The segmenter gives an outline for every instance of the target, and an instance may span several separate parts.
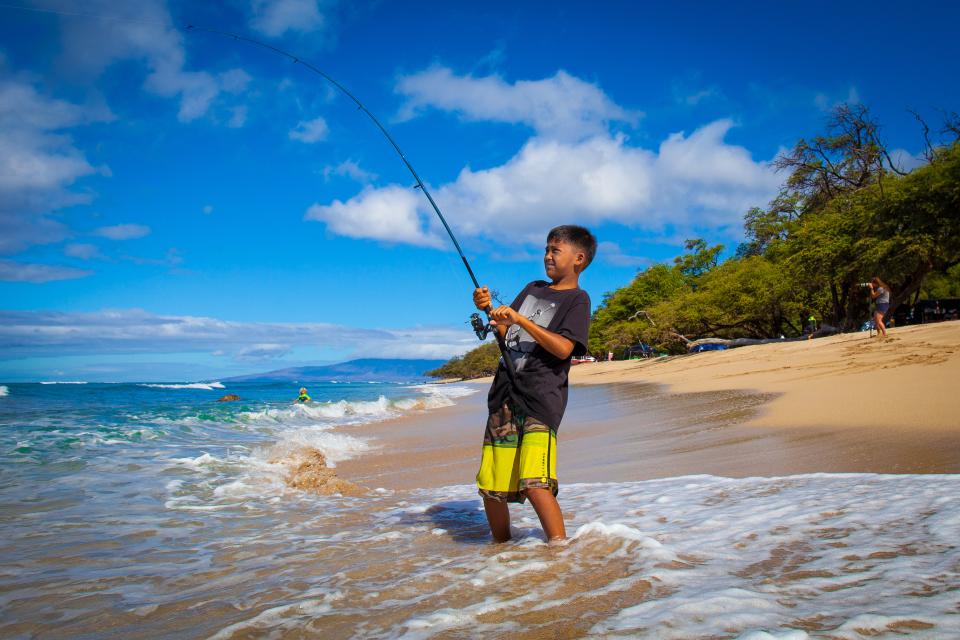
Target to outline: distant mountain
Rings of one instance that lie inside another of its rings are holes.
[[[428,379],[423,373],[443,365],[445,360],[411,359],[358,359],[333,365],[293,367],[266,372],[221,379],[225,382],[266,382],[283,381],[307,383],[312,382],[339,381],[343,382],[356,381],[402,382]]]

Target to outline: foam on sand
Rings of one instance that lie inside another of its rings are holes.
[[[565,546],[546,545],[535,515],[529,507],[513,508],[513,540],[491,546],[482,507],[473,487],[461,486],[396,493],[368,492],[361,501],[325,502],[323,511],[307,526],[315,542],[306,545],[315,558],[322,541],[335,542],[329,556],[314,559],[331,575],[352,577],[316,581],[315,588],[336,589],[343,598],[334,609],[313,609],[314,596],[303,595],[304,611],[297,610],[288,595],[264,598],[254,609],[265,613],[285,606],[282,620],[268,620],[255,612],[225,628],[235,633],[300,628],[330,634],[363,619],[363,630],[355,637],[580,637],[676,639],[718,637],[771,640],[959,637],[960,625],[956,612],[956,585],[960,579],[960,553],[954,540],[960,511],[960,475],[813,474],[800,476],[736,479],[696,476],[624,483],[567,485],[560,494],[574,533]],[[284,566],[293,566],[293,559],[284,555]],[[327,519],[340,525],[327,529]]]

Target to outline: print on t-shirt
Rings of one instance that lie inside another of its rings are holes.
[[[517,371],[522,371],[526,363],[528,354],[532,352],[537,346],[536,342],[525,329],[516,324],[509,327],[505,338],[511,358],[514,362]],[[518,313],[540,326],[545,328],[549,326],[557,310],[557,304],[536,297],[528,294],[519,309]]]

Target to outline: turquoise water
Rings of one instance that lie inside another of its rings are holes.
[[[91,457],[101,453],[116,456],[153,457],[159,452],[189,455],[194,452],[226,451],[232,447],[268,441],[284,429],[313,424],[326,426],[386,417],[403,411],[403,401],[422,395],[414,386],[394,383],[316,383],[308,387],[314,402],[301,408],[291,405],[300,386],[289,383],[237,383],[227,386],[215,383],[195,383],[207,388],[191,388],[184,384],[170,383],[171,389],[156,383],[88,384],[5,383],[7,392],[0,403],[0,473],[6,474],[10,468],[25,465],[20,472],[42,479],[50,464],[87,465]],[[216,402],[227,393],[240,395],[240,402]]]
[[[245,384],[183,388],[99,384],[75,385],[8,384],[0,386],[0,638],[262,638],[558,638],[562,637],[803,639],[810,638],[960,638],[955,591],[960,583],[960,476],[832,474],[732,479],[703,475],[634,482],[566,484],[560,492],[572,540],[563,547],[547,548],[534,513],[527,507],[513,509],[513,541],[492,546],[476,489],[468,484],[403,491],[371,487],[361,496],[324,496],[292,489],[284,478],[303,450],[320,450],[332,463],[370,451],[378,443],[364,438],[362,424],[451,404],[476,389],[453,386],[382,384],[310,385],[313,405],[292,405],[296,386]],[[616,394],[599,387],[588,391],[591,401],[616,402]],[[636,414],[638,434],[663,416]],[[216,403],[225,392],[241,395],[241,403]],[[574,410],[583,400],[576,388],[570,396]]]

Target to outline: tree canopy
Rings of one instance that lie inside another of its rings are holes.
[[[779,194],[765,207],[753,207],[744,214],[744,240],[729,259],[721,260],[725,247],[694,238],[685,242],[685,252],[670,263],[652,264],[622,287],[604,295],[592,318],[589,347],[592,353],[622,352],[641,341],[664,351],[685,351],[687,338],[770,338],[799,335],[809,315],[843,330],[852,330],[869,316],[870,300],[862,283],[877,275],[892,287],[891,310],[922,297],[960,297],[960,117],[948,113],[940,133],[946,139],[934,145],[929,128],[921,119],[926,147],[924,164],[908,172],[896,164],[880,138],[879,128],[863,105],[840,105],[821,136],[801,140],[774,163],[786,176]],[[451,361],[430,375],[467,378],[493,374],[500,353],[492,342]]]
[[[690,338],[780,337],[799,334],[809,314],[843,330],[854,329],[869,315],[869,297],[860,284],[877,275],[892,286],[891,310],[922,295],[960,294],[960,148],[956,116],[948,116],[943,132],[952,139],[938,147],[927,141],[926,164],[908,172],[897,166],[884,146],[866,107],[843,105],[837,109],[824,135],[800,142],[775,162],[787,175],[780,193],[765,207],[753,207],[744,216],[745,239],[730,259],[719,261],[723,246],[708,247],[703,240],[688,240],[685,253],[669,264],[656,264],[637,274],[629,284],[605,295],[591,326],[591,351],[618,351],[641,340],[669,351],[680,351],[686,346],[677,334]]]

